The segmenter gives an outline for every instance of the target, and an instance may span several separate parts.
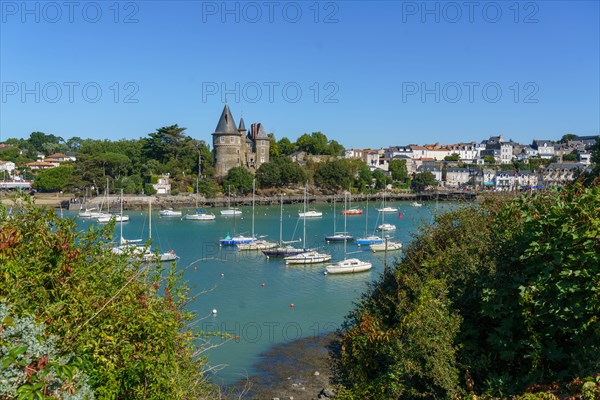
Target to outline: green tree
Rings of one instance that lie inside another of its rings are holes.
[[[379,169],[377,169],[372,172],[372,178],[375,182],[375,188],[378,189],[384,189],[386,188],[388,184],[392,183],[392,179],[386,175],[385,174],[384,172]]]
[[[408,173],[407,171],[406,160],[402,159],[392,159],[389,164],[388,168],[391,174],[393,180],[403,182],[408,179]]]
[[[566,134],[562,136],[558,143],[566,143],[569,141],[573,140],[577,138],[577,135],[573,134]]]
[[[485,155],[483,158],[484,162],[487,164],[495,164],[496,160],[495,160],[494,156],[489,155]]]
[[[595,177],[600,177],[600,138],[599,136],[596,140],[595,144],[591,146],[590,152],[591,150],[591,161],[593,165],[592,168],[592,175]]]
[[[352,172],[348,164],[342,160],[330,160],[319,164],[318,164],[315,171],[315,184],[324,189],[331,190],[348,189],[353,181],[354,179]]]
[[[227,175],[224,179],[223,184],[225,194],[230,186],[232,193],[247,194],[252,192],[253,181],[254,177],[248,170],[242,167],[234,167],[229,170]]]
[[[74,170],[71,165],[64,165],[44,170],[39,172],[32,185],[35,189],[42,191],[49,192],[63,191],[71,187],[72,183]]]
[[[278,142],[277,142],[273,133],[269,133],[268,136],[270,140],[269,155],[269,159],[272,160],[281,156],[281,150]]]
[[[64,141],[61,137],[50,134],[46,134],[42,132],[32,132],[28,140],[27,140],[31,150],[41,152],[47,155],[50,154],[47,149],[43,146],[47,144],[52,144],[57,145]],[[54,147],[51,149],[53,152]]]
[[[460,155],[456,153],[452,153],[454,154],[449,155],[444,158],[445,161],[459,161],[460,159]]]
[[[131,254],[119,256],[110,251],[114,224],[98,229],[79,230],[74,219],[60,218],[51,210],[38,208],[24,201],[22,212],[6,219],[6,209],[0,204],[0,269],[3,277],[0,281],[0,297],[10,303],[15,315],[30,315],[46,324],[46,334],[54,336],[57,357],[79,357],[82,361],[82,372],[90,376],[89,383],[97,399],[207,399],[215,397],[202,372],[206,361],[195,356],[202,350],[193,345],[199,336],[186,325],[194,318],[184,307],[189,298],[189,289],[182,283],[181,274],[174,265],[166,269],[159,264],[141,264],[131,260]],[[41,364],[36,362],[29,365],[36,373]]]
[[[415,174],[411,182],[411,187],[412,185],[413,190],[420,191],[424,190],[428,187],[435,186],[439,185],[433,173],[429,171],[424,171]]]
[[[280,149],[282,155],[287,155],[285,156],[291,155],[295,150],[296,152],[296,145],[292,143],[291,142],[287,137],[283,137],[277,142]]]
[[[562,158],[564,162],[565,161],[578,161],[578,155],[573,153],[569,153],[571,154],[564,154]]]

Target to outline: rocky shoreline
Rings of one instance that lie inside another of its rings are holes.
[[[301,339],[276,346],[267,352],[261,355],[261,360],[256,367],[259,373],[237,382],[227,389],[238,396],[243,393],[243,399],[269,400],[300,400],[327,399],[334,398],[335,392],[330,382],[332,376],[329,352],[329,348],[336,337],[334,333]]]

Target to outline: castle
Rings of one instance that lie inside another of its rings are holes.
[[[269,162],[269,156],[270,140],[266,133],[261,123],[254,123],[251,125],[250,132],[247,132],[243,118],[240,119],[240,123],[237,127],[230,111],[228,104],[226,103],[214,133],[212,133],[213,139],[213,150],[215,165],[215,175],[219,178],[226,176],[229,170],[234,167],[244,167],[254,172],[264,163]]]

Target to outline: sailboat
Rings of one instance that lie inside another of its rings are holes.
[[[363,245],[367,245],[379,243],[383,243],[384,239],[378,236],[374,235],[368,235],[368,226],[369,204],[369,198],[367,195],[367,208],[365,224],[365,237],[357,239],[357,242],[358,246]]]
[[[347,241],[344,241],[344,259],[334,264],[331,264],[326,267],[326,274],[334,274],[353,273],[367,271],[372,268],[372,264],[368,262],[355,258],[347,259]],[[344,229],[346,229],[346,214],[344,217]]]
[[[333,235],[326,236],[325,239],[326,242],[334,242],[353,241],[354,237],[346,232],[337,232],[336,229],[336,199],[335,194],[333,200],[334,206],[334,210],[333,214],[334,222],[333,227],[334,225],[334,231]],[[345,214],[342,212],[343,215],[348,215],[350,214]],[[346,206],[345,209],[346,211]]]
[[[280,218],[279,241],[278,246],[271,249],[265,250],[263,252],[264,255],[268,257],[285,257],[295,255],[309,251],[308,249],[301,248],[297,248],[290,245],[292,243],[298,242],[296,241],[290,241],[284,242],[282,237],[283,219],[283,194],[280,197]]]
[[[286,264],[309,264],[320,263],[328,261],[331,259],[331,255],[324,253],[320,253],[314,250],[310,250],[305,252],[298,254],[290,256],[284,258]],[[303,241],[306,246],[306,223],[307,187],[305,187],[304,196],[304,205],[303,228]]]
[[[216,219],[216,216],[198,208],[199,184],[199,179],[201,172],[201,155],[199,154],[198,162],[199,164],[197,179],[196,185],[195,212],[194,214],[187,214],[182,218],[186,220],[205,221],[212,221]]]
[[[152,252],[150,248],[146,248],[144,255],[144,260],[148,262],[156,261],[163,262],[168,262],[177,260],[179,258],[173,250],[169,252],[162,253],[158,253]],[[151,201],[149,201],[149,239],[152,240],[152,212]]]
[[[349,208],[347,208],[344,210],[342,210],[342,215],[361,215],[363,214],[363,210],[358,208],[352,207],[351,200],[351,195],[350,193],[349,202]]]
[[[299,213],[299,217],[302,218],[317,218],[322,217],[323,213],[321,211],[313,210],[308,210],[306,204],[308,192],[307,194],[307,189],[305,186],[305,204],[303,210]]]
[[[141,258],[146,252],[146,247],[137,243],[142,243],[142,239],[128,240],[124,238],[123,233],[123,226],[124,225],[120,224],[120,232],[119,245],[112,248],[112,252],[119,255],[126,254],[130,255],[130,257],[134,259]],[[122,213],[122,200],[121,202],[121,215]],[[122,188],[121,190],[121,198],[122,196]]]
[[[386,213],[393,213],[398,212],[398,208],[394,207],[390,207],[385,205],[385,199],[386,193],[384,189],[383,196],[383,207],[376,210],[379,212]]]
[[[369,247],[373,252],[384,251],[390,251],[401,250],[402,248],[402,243],[400,242],[392,241],[390,240],[386,237],[385,241],[382,243],[371,244]]]
[[[252,232],[251,237],[255,239],[252,243],[237,243],[238,250],[243,251],[254,251],[265,250],[277,247],[277,243],[272,242],[262,239],[256,239],[254,229],[255,225],[255,178],[253,181],[252,213]]]
[[[393,207],[386,207],[385,202],[385,192],[384,190],[383,199],[383,206],[381,209],[377,209],[383,214],[381,214],[382,218],[382,224],[378,226],[378,230],[383,231],[391,231],[396,230],[396,226],[392,224],[386,224],[384,221],[385,213],[388,212],[392,212],[392,211],[389,210],[393,210],[393,212],[398,212],[398,209]]]
[[[235,236],[236,222],[236,216],[239,213],[232,213],[233,219],[233,237],[228,233],[225,238],[219,240],[220,246],[233,246],[241,244],[247,244],[251,243],[255,241],[255,236],[248,237],[241,235]]]
[[[97,217],[97,222],[102,223],[107,223],[114,219],[117,223],[128,222],[130,217],[127,215],[123,215],[123,191],[121,188],[120,201],[120,205],[121,209],[119,214],[103,213]],[[108,184],[107,189],[108,191]]]
[[[220,211],[221,215],[226,216],[233,216],[242,214],[242,211],[237,208],[232,208],[231,205],[231,197],[230,186],[228,186],[228,208]]]
[[[182,216],[182,212],[173,210],[173,208],[169,208],[161,210],[160,209],[159,214],[160,216],[169,217],[180,217]]]

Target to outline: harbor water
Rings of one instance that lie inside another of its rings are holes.
[[[219,247],[219,240],[229,234],[251,235],[252,207],[243,207],[241,216],[233,217],[220,216],[218,208],[209,210],[217,216],[215,221],[192,221],[174,217],[160,217],[155,210],[152,217],[152,232],[153,246],[164,252],[172,250],[181,257],[176,266],[184,271],[184,277],[196,297],[189,307],[197,316],[193,328],[216,335],[208,337],[205,346],[217,345],[206,352],[214,380],[219,383],[229,384],[256,373],[253,367],[260,359],[260,355],[276,345],[335,331],[371,282],[377,278],[384,268],[384,253],[372,253],[368,246],[358,246],[353,242],[346,243],[346,256],[372,262],[373,267],[370,271],[355,274],[325,275],[325,264],[288,265],[280,258],[267,258],[260,252],[240,252],[234,247]],[[431,222],[435,213],[456,205],[456,203],[438,203],[426,203],[421,207],[414,207],[408,202],[390,202],[388,206],[398,207],[398,213],[385,213],[385,222],[397,225],[396,231],[385,233],[406,246],[420,226]],[[332,262],[344,259],[344,242],[327,244],[324,237],[334,232],[333,204],[322,204],[310,208],[323,212],[322,218],[306,219],[306,246],[333,255]],[[376,209],[382,205],[370,203],[367,228],[366,203],[357,203],[352,205],[364,211],[362,215],[346,216],[347,232],[357,238],[373,234],[376,226],[382,223],[381,214]],[[255,206],[255,234],[271,241],[279,241],[280,206]],[[283,210],[283,240],[301,239],[303,234],[303,220],[298,217],[300,205],[284,205]],[[123,224],[123,236],[127,239],[148,239],[148,212],[129,211],[130,221]],[[343,203],[339,201],[335,215],[337,232],[344,231]],[[390,265],[402,252],[388,252],[387,261]],[[84,228],[96,222],[78,218],[79,227]],[[121,228],[118,223],[115,229],[115,241],[119,238]],[[294,246],[303,247],[301,241]],[[77,215],[69,211],[68,216]]]

